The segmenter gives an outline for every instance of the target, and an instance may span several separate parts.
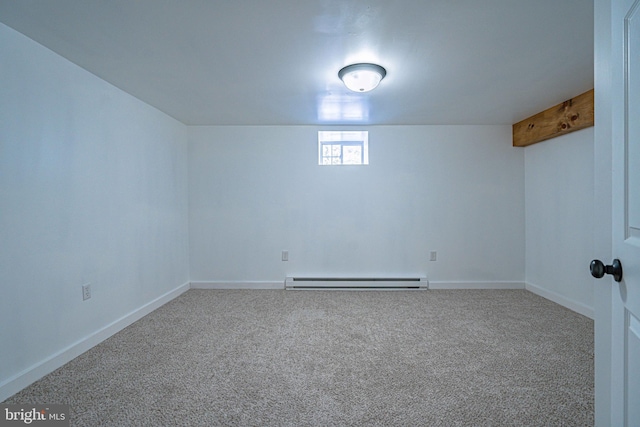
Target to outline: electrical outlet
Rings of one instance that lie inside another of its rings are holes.
[[[437,259],[437,251],[431,251],[430,254],[430,261],[436,261]]]
[[[91,285],[89,284],[87,284],[82,286],[82,290],[83,300],[86,300],[91,298]]]
[[[288,261],[289,259],[289,255],[288,251],[284,250],[283,252],[282,250],[282,261]]]

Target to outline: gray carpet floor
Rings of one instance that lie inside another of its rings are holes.
[[[594,420],[593,321],[524,290],[445,290],[389,292],[190,290],[12,397],[3,403],[69,403],[73,426],[557,426],[591,426]]]

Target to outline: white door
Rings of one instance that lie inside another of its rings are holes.
[[[596,91],[601,90],[600,97],[602,101],[596,103],[596,127],[604,126],[606,132],[596,132],[596,138],[610,137],[611,151],[611,174],[612,191],[611,196],[612,250],[613,258],[620,260],[623,278],[617,282],[612,275],[604,275],[605,285],[611,286],[611,302],[610,319],[599,319],[596,313],[596,322],[603,321],[611,325],[611,338],[596,335],[596,342],[610,342],[610,421],[613,426],[640,426],[640,0],[603,0],[607,7],[596,0],[596,52],[598,52],[599,34],[610,39],[610,55],[596,55]],[[598,30],[598,19],[604,19],[611,30],[609,34]],[[607,259],[605,264],[614,265],[613,260]],[[614,273],[613,268],[609,267],[607,273]],[[596,347],[596,361],[598,357],[598,347]],[[598,17],[598,11],[605,13]],[[604,66],[597,61],[605,61]]]
[[[623,271],[623,280],[615,284],[612,299],[612,337],[615,341],[612,356],[612,393],[614,413],[623,416],[624,426],[640,426],[640,0],[614,0],[612,10],[614,33],[623,38],[618,42],[622,48],[622,54],[613,70],[619,70],[612,80],[613,87],[612,102],[616,104],[613,108],[612,124],[613,166],[613,255],[621,260]],[[614,34],[613,42],[618,38]]]

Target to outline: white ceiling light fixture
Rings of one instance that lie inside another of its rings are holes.
[[[382,67],[378,65],[370,63],[358,63],[356,64],[348,65],[340,70],[338,74],[339,78],[343,81],[346,87],[352,91],[357,92],[368,92],[376,88],[380,82],[386,75],[386,70]]]

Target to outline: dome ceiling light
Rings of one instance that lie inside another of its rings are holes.
[[[355,64],[349,65],[340,70],[338,75],[348,89],[355,92],[367,92],[376,88],[380,82],[386,75],[386,70],[382,67],[378,65],[370,63],[359,63]]]

